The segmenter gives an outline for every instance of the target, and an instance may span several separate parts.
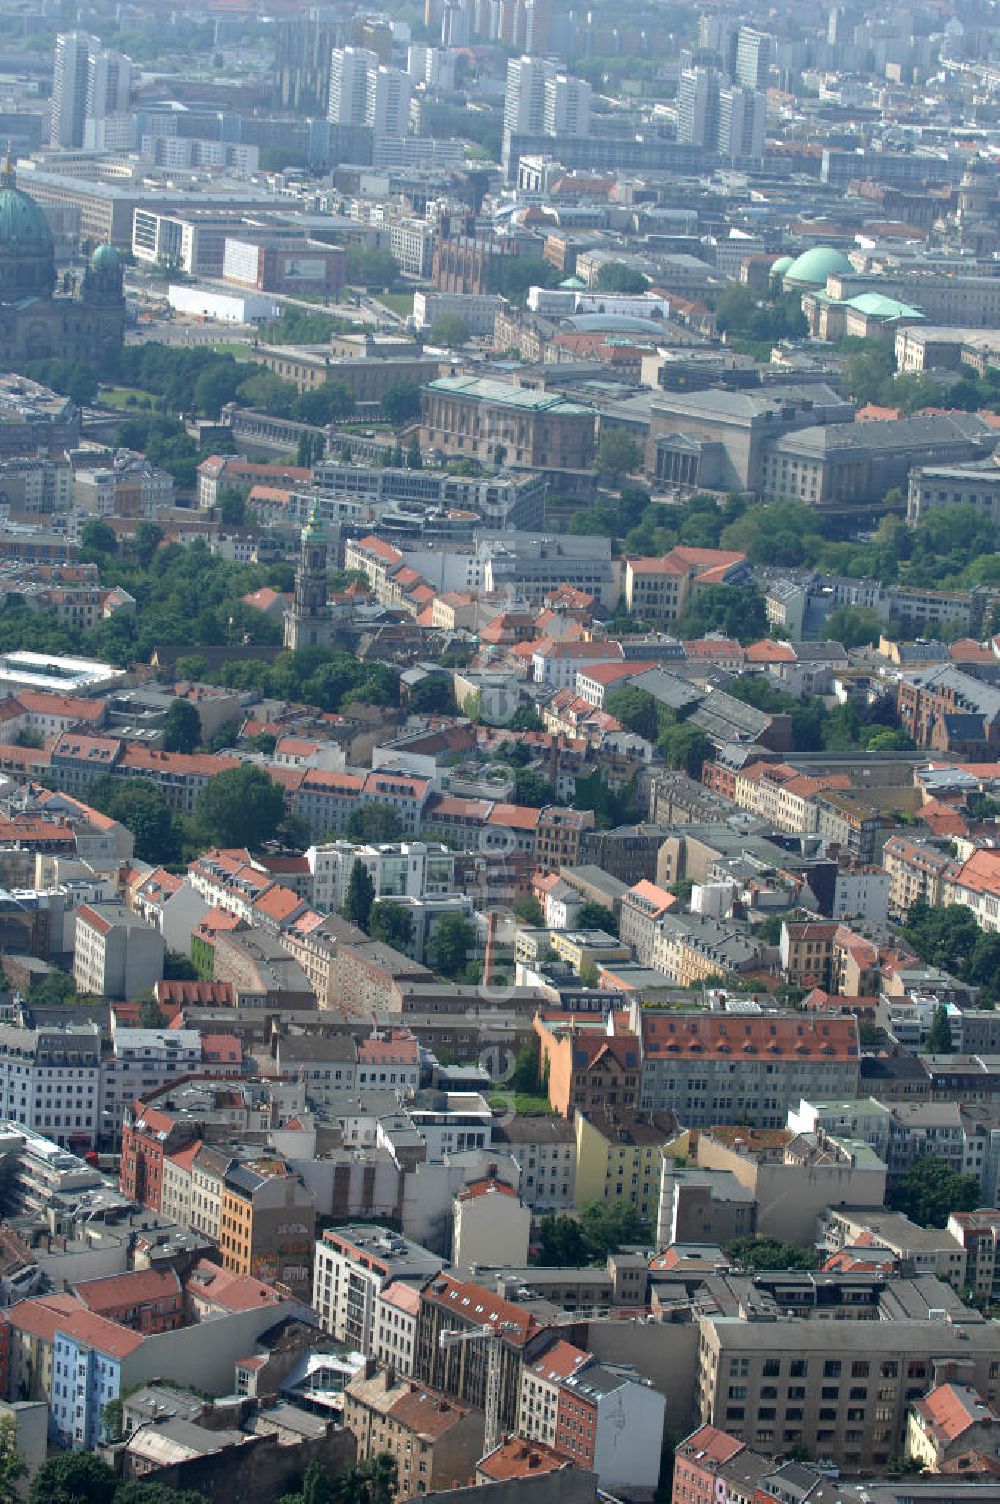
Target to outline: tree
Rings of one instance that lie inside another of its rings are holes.
[[[175,698],[168,708],[164,722],[164,749],[171,752],[190,753],[200,744],[202,732],[200,715],[196,706],[189,700]]]
[[[226,487],[219,493],[216,504],[219,512],[220,519],[225,525],[233,527],[243,526],[246,520],[246,513],[247,501],[245,493],[237,487]],[[312,438],[308,435],[303,436],[307,438]]]
[[[649,279],[640,272],[620,261],[610,261],[601,267],[598,274],[596,286],[599,291],[637,295],[645,292],[650,287]]]
[[[624,686],[609,693],[604,701],[607,713],[629,730],[651,741],[657,737],[657,703],[650,693],[633,686]]]
[[[933,1155],[922,1155],[915,1159],[887,1197],[887,1203],[892,1209],[903,1213],[922,1226],[944,1228],[951,1213],[975,1210],[980,1203],[981,1189],[976,1176],[955,1171],[943,1160]]]
[[[676,635],[684,639],[698,639],[710,632],[718,632],[746,643],[758,640],[766,634],[768,627],[764,595],[754,586],[713,585],[704,588],[691,597],[685,611],[675,626]]]
[[[0,1504],[14,1504],[20,1497],[16,1484],[27,1470],[24,1460],[17,1451],[17,1426],[14,1417],[8,1414],[0,1418]]]
[[[401,839],[403,832],[402,821],[398,813],[392,806],[373,803],[365,803],[355,808],[349,816],[346,833],[349,839],[358,842],[393,842]]]
[[[386,389],[380,401],[380,407],[383,418],[394,427],[399,427],[420,417],[420,389],[415,382],[399,382]]]
[[[83,525],[80,536],[81,545],[82,549],[95,553],[108,555],[117,552],[117,537],[112,528],[105,523],[95,519],[92,519]]]
[[[147,570],[156,552],[163,540],[163,530],[157,524],[147,521],[143,521],[138,524],[135,532],[133,548],[140,565]]]
[[[431,673],[415,684],[409,692],[409,709],[414,714],[426,714],[457,715],[457,709],[451,675]]]
[[[523,732],[538,732],[544,729],[542,721],[534,707],[529,705],[520,705],[507,724],[509,730]]]
[[[973,951],[980,933],[976,920],[969,909],[961,905],[947,906],[931,906],[920,899],[910,907],[902,933],[923,961],[949,971],[956,971]]]
[[[61,1452],[43,1463],[32,1480],[29,1492],[29,1504],[111,1504],[117,1487],[116,1474],[92,1452]]]
[[[196,378],[193,389],[193,403],[198,412],[211,419],[218,419],[223,406],[235,399],[238,387],[246,372],[245,364],[239,367],[231,358],[206,367]]]
[[[428,331],[428,339],[431,344],[449,347],[460,347],[468,342],[470,335],[468,323],[459,315],[443,315],[438,317]]]
[[[877,645],[886,627],[885,623],[872,608],[846,605],[834,609],[827,618],[822,631],[824,639],[839,643],[847,649],[868,645]]]
[[[374,940],[378,940],[405,954],[413,942],[414,927],[412,914],[406,906],[391,900],[381,900],[373,904],[370,912],[369,933]]]
[[[165,1484],[145,1479],[133,1479],[120,1484],[115,1494],[114,1504],[204,1504],[204,1495],[194,1490],[177,1490]]]
[[[372,908],[375,897],[375,888],[373,880],[365,864],[360,859],[356,859],[353,865],[341,913],[343,917],[363,931],[368,932]]]
[[[159,865],[175,861],[179,855],[180,843],[174,818],[159,789],[151,782],[141,779],[121,781],[104,776],[91,785],[87,798],[95,807],[130,830],[134,838],[134,851],[137,858]]]
[[[476,948],[476,930],[474,925],[459,914],[445,914],[433,928],[425,946],[425,962],[436,972],[453,980],[462,973],[470,959],[474,959]]]
[[[138,1026],[145,1029],[158,1029],[165,1028],[167,1024],[167,1017],[154,997],[150,996],[142,999],[138,1012]]]
[[[767,1236],[748,1235],[734,1240],[725,1247],[726,1256],[745,1269],[761,1270],[815,1269],[817,1262],[816,1249],[806,1247]]]
[[[262,768],[246,763],[216,775],[207,782],[198,794],[195,806],[195,817],[198,825],[212,843],[227,847],[258,847],[275,835],[284,815],[284,792]]]
[[[953,1053],[952,1031],[947,1009],[942,1003],[936,1009],[924,1043],[923,1049],[925,1053],[947,1055]]]
[[[618,480],[623,475],[634,472],[639,468],[641,460],[641,451],[638,443],[628,432],[619,428],[612,428],[601,433],[595,461],[595,466],[599,473],[610,481]]]
[[[388,251],[377,249],[370,249],[359,246],[352,246],[346,252],[346,276],[349,283],[371,288],[384,289],[399,278],[400,268],[395,257]]]
[[[582,1206],[580,1220],[592,1259],[603,1262],[610,1255],[629,1245],[649,1243],[652,1235],[649,1224],[634,1207],[623,1201],[608,1202],[596,1201]]]
[[[573,1217],[566,1215],[543,1217],[539,1227],[536,1251],[533,1262],[539,1267],[582,1267],[588,1262],[589,1252],[587,1241],[580,1223]]]
[[[699,779],[703,763],[712,756],[713,746],[707,735],[697,727],[686,723],[682,723],[668,728],[659,738],[657,743],[669,767],[683,770],[692,778]]]
[[[593,901],[587,901],[579,908],[572,927],[584,930],[600,930],[616,936],[618,932],[617,922],[612,911],[600,903]]]
[[[537,808],[541,808],[556,802],[556,791],[554,787],[544,775],[529,768],[522,767],[515,770],[513,802],[520,805]]]
[[[509,1084],[511,1091],[525,1095],[539,1095],[543,1089],[540,1059],[540,1046],[537,1039],[532,1043],[527,1045],[517,1053],[514,1069]]]
[[[538,899],[533,896],[524,896],[513,900],[512,911],[517,919],[530,927],[541,928],[544,924],[544,915]]]

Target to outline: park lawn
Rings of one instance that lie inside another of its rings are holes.
[[[414,294],[412,292],[398,293],[387,292],[375,295],[374,300],[386,307],[391,311],[404,318],[409,317],[413,311]]]
[[[221,341],[213,344],[209,347],[217,353],[224,355],[231,355],[237,359],[249,360],[252,347],[249,343],[229,342]]]
[[[546,1097],[522,1093],[513,1093],[513,1105],[518,1116],[545,1116],[554,1115],[554,1111]],[[489,1100],[491,1108],[498,1109],[508,1109],[511,1104],[511,1097],[503,1094],[492,1094]]]
[[[104,405],[127,409],[129,396],[137,399],[133,406],[140,404],[144,399],[148,399],[152,405],[156,403],[156,395],[143,389],[131,387],[110,386],[99,388],[99,399]]]

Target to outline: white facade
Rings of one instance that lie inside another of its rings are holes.
[[[121,999],[136,998],[147,992],[162,978],[165,947],[162,935],[124,908],[110,904],[92,906],[84,904],[77,912],[74,953],[74,977],[80,994]]]
[[[366,124],[368,78],[369,72],[379,67],[379,59],[376,53],[355,47],[347,47],[332,50],[329,103],[327,118],[333,122],[345,124]]]
[[[101,1105],[106,1131],[117,1132],[125,1108],[132,1102],[182,1076],[197,1073],[201,1064],[201,1035],[197,1029],[167,1029],[119,1028],[112,1026],[112,1056],[104,1061],[101,1072]]]
[[[414,296],[414,324],[419,331],[428,328],[445,316],[461,318],[473,336],[492,337],[499,300],[495,294],[461,294],[417,291]]]
[[[486,1186],[472,1186],[458,1196],[454,1202],[452,1265],[456,1270],[469,1271],[480,1265],[523,1267],[527,1264],[532,1213],[517,1196],[491,1182]]]
[[[100,1130],[100,1055],[101,1051],[99,1031],[91,1025],[64,1029],[27,1030],[0,1025],[0,1120],[17,1123],[59,1143],[85,1141],[91,1146]]]
[[[374,1354],[383,1366],[394,1368],[397,1374],[406,1377],[413,1377],[419,1302],[416,1284],[410,1287],[397,1281],[376,1295],[373,1348]]]
[[[832,912],[831,917],[838,920],[861,917],[874,926],[882,926],[887,922],[889,897],[891,882],[890,874],[881,868],[867,868],[857,872],[838,871],[835,883]]]
[[[316,1246],[312,1305],[318,1313],[322,1329],[366,1355],[374,1351],[376,1297],[389,1285],[398,1280],[421,1281],[432,1277],[440,1270],[440,1260],[426,1249],[384,1228],[367,1226],[355,1228],[340,1228],[325,1234]]]
[[[280,311],[279,304],[268,295],[256,293],[224,294],[193,286],[181,286],[171,284],[168,289],[168,302],[172,309],[211,321],[235,324],[247,324],[263,322],[277,317]]]
[[[404,136],[408,131],[411,94],[410,81],[407,75],[397,68],[381,66],[368,72],[365,123],[372,126],[375,138]]]

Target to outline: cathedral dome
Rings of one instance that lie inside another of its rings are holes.
[[[102,271],[115,272],[120,268],[121,258],[118,251],[111,245],[107,243],[100,243],[94,251],[91,260],[91,265],[95,271]]]
[[[0,301],[14,301],[26,297],[50,297],[55,281],[54,247],[52,234],[42,209],[28,194],[17,188],[15,175],[9,157],[0,173]]]
[[[16,187],[12,172],[5,171],[0,174],[0,251],[10,248],[52,251],[52,234],[42,209],[30,196]]]

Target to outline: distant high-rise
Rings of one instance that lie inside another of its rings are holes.
[[[472,17],[470,8],[462,3],[447,3],[442,11],[440,38],[442,46],[446,48],[467,47],[471,41],[472,31]]]
[[[721,155],[733,160],[759,160],[763,157],[766,131],[767,97],[762,91],[744,88],[738,84],[722,88],[719,93],[717,149]]]
[[[411,92],[409,77],[400,69],[382,66],[368,72],[365,123],[372,126],[375,139],[401,137],[408,133]]]
[[[720,91],[722,81],[718,72],[711,68],[697,67],[683,70],[679,81],[677,111],[677,138],[679,142],[692,144],[714,150],[718,139]]]
[[[742,26],[739,31],[734,82],[741,84],[747,88],[767,91],[773,53],[773,40],[770,35],[747,26]]]
[[[276,41],[274,103],[280,108],[309,116],[325,115],[329,102],[331,54],[333,49],[343,45],[347,38],[345,21],[321,20],[311,17],[297,17],[293,19],[282,19],[276,23]]]
[[[130,59],[120,53],[109,50],[100,50],[90,55],[87,82],[86,105],[86,119],[102,120],[125,112],[128,104],[133,69]]]
[[[563,73],[556,73],[545,80],[544,95],[543,130],[549,135],[588,136],[590,131],[591,87],[587,82]]]
[[[50,139],[52,145],[73,149],[82,146],[86,115],[88,80],[91,56],[101,50],[99,38],[80,32],[61,33],[56,40],[54,67]]]
[[[328,120],[343,124],[366,124],[369,73],[380,66],[378,56],[373,52],[353,47],[333,49],[331,54]]]
[[[333,50],[331,60],[328,120],[342,125],[370,125],[376,138],[405,136],[408,132],[411,89],[409,76],[400,69],[384,66],[375,52],[362,48],[347,47]]]
[[[734,78],[736,74],[738,43],[740,27],[738,23],[729,18],[706,13],[699,17],[698,45],[701,50],[716,52],[721,60],[722,71],[730,78]]]
[[[587,82],[563,73],[551,62],[537,58],[524,56],[508,61],[504,119],[504,131],[506,135],[518,132],[533,132],[554,135],[588,136],[590,131],[591,87]]]

